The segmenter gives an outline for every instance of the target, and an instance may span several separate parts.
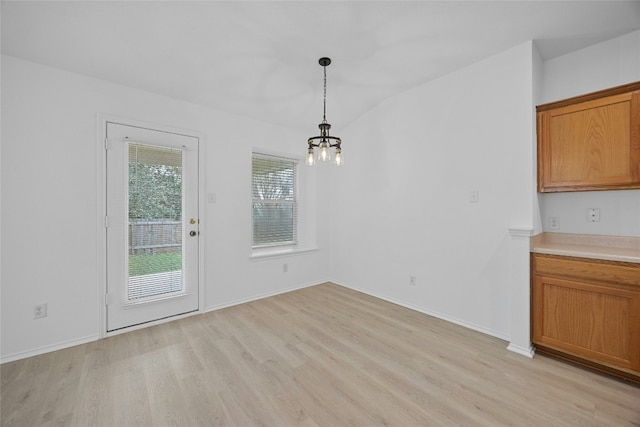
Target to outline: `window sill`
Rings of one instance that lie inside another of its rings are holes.
[[[312,248],[285,249],[272,249],[261,251],[254,252],[250,257],[250,260],[257,261],[267,259],[280,258],[298,255],[317,251],[318,250],[317,246]]]

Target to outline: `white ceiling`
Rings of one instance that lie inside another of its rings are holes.
[[[308,129],[312,134],[322,118],[322,69],[316,61],[322,56],[330,56],[334,62],[327,68],[327,118],[336,132],[386,98],[529,40],[536,40],[543,59],[549,59],[640,28],[640,2],[596,1],[408,1],[326,1],[322,2],[166,1],[151,2],[113,1],[50,1],[40,2],[3,0],[1,4],[2,53],[44,64],[297,129]]]

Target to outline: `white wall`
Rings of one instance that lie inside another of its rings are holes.
[[[529,299],[528,245],[509,228],[539,229],[538,200],[544,225],[547,215],[560,216],[561,231],[640,236],[640,192],[628,191],[535,196],[534,105],[640,79],[640,31],[541,64],[531,41],[385,101],[342,131],[347,165],[343,168],[305,170],[318,196],[310,214],[317,218],[318,251],[283,259],[249,260],[250,224],[248,179],[252,146],[298,155],[305,135],[184,102],[2,56],[2,270],[1,359],[5,361],[97,338],[100,334],[99,204],[97,197],[97,112],[199,132],[204,136],[205,193],[216,193],[217,204],[205,204],[203,221],[205,245],[205,309],[212,309],[328,279],[511,341],[511,346],[525,354],[528,345]],[[602,230],[585,229],[578,219],[584,206],[602,208]],[[47,301],[49,317],[33,321],[32,306]],[[469,192],[479,190],[479,203],[470,203]],[[407,276],[417,275],[417,285],[410,288]],[[282,273],[282,263],[289,263],[289,273]]]
[[[640,31],[636,31],[545,62],[543,66],[543,97],[539,103],[545,103],[580,95],[640,80]],[[540,202],[544,231],[549,231],[548,217],[560,217],[558,232],[628,236],[640,237],[640,190],[541,194]],[[587,223],[586,208],[601,208],[601,223]]]
[[[317,217],[318,251],[289,257],[256,261],[250,261],[250,160],[252,147],[260,147],[302,157],[307,136],[188,103],[3,56],[2,61],[2,270],[1,359],[5,361],[97,338],[100,334],[100,278],[98,232],[100,225],[98,210],[97,133],[97,114],[101,113],[198,132],[204,136],[205,176],[205,193],[216,193],[217,203],[205,205],[202,222],[205,251],[205,310],[328,280],[328,223],[323,208],[329,205],[327,191],[317,187],[317,203],[311,205],[310,215]],[[48,318],[32,320],[33,304],[48,302]],[[313,191],[324,172],[304,169]],[[282,265],[286,261],[289,272],[283,273]]]
[[[543,232],[543,222],[541,213],[540,202],[537,190],[537,126],[533,126],[532,130],[532,139],[535,143],[531,146],[534,167],[532,171],[532,182],[533,188],[531,189],[533,201],[534,235]],[[532,69],[533,83],[533,102],[535,106],[541,104],[543,85],[543,61],[534,41],[533,46],[533,65]],[[533,118],[531,122],[536,123],[536,110],[532,109]]]
[[[529,346],[529,305],[528,237],[523,245],[511,238],[508,228],[514,226],[530,229],[534,227],[534,175],[533,44],[526,43],[392,98],[368,113],[341,133],[348,163],[334,175],[333,219],[331,248],[332,270],[334,281],[509,340],[515,338],[523,349]],[[470,203],[470,193],[479,190],[479,203]],[[417,286],[409,286],[408,275],[417,275]],[[514,334],[512,316],[520,320],[519,330]],[[514,271],[510,265],[514,257],[520,262]]]

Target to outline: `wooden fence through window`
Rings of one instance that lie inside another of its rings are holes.
[[[182,222],[173,220],[158,220],[154,221],[135,221],[129,223],[129,254],[135,254],[165,252],[171,252],[182,245]]]

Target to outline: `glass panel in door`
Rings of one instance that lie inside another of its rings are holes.
[[[129,177],[128,200],[128,278],[126,295],[128,302],[133,303],[175,295],[183,292],[182,239],[182,150],[134,143],[130,143],[128,150],[128,173]]]

